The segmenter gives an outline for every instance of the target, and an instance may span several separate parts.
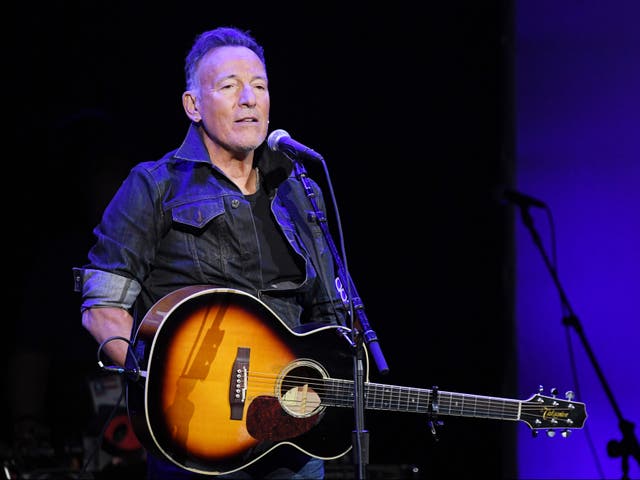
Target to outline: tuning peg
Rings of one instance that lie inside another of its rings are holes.
[[[550,391],[553,397],[556,397],[558,393],[558,389],[554,387],[550,389]]]
[[[547,436],[551,438],[555,437],[556,433],[554,430],[547,430]]]
[[[571,433],[571,431],[566,429],[562,431],[561,434],[562,437],[565,438],[569,437],[569,436]]]
[[[565,398],[570,401],[572,401],[575,397],[575,393],[572,391],[567,391],[565,394]]]
[[[545,388],[541,385],[539,385],[538,390],[539,393],[543,393],[544,389]]]
[[[539,433],[538,430],[532,430],[532,436],[533,438],[537,438]]]

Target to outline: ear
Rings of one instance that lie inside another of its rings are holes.
[[[195,93],[191,91],[185,91],[182,96],[183,107],[186,113],[190,120],[196,123],[200,122],[202,118],[198,110],[197,103],[197,99]]]

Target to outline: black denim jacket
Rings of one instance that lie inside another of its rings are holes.
[[[335,288],[335,263],[321,229],[310,214],[311,206],[300,180],[293,175],[292,160],[263,146],[256,151],[256,164],[271,199],[271,208],[285,236],[305,266],[305,278],[300,284],[262,285],[261,256],[250,204],[239,189],[211,162],[197,127],[191,125],[181,146],[157,161],[143,162],[133,167],[108,206],[94,232],[96,242],[89,252],[87,265],[73,270],[76,289],[82,292],[82,309],[97,306],[115,306],[130,310],[138,322],[154,303],[170,292],[188,285],[210,285],[241,290],[257,297],[269,306],[287,326],[294,329],[307,322],[344,324],[344,310]],[[323,198],[317,183],[312,182],[317,204],[324,210]]]

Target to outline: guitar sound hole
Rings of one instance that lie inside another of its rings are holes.
[[[327,372],[318,364],[311,360],[302,359],[291,363],[285,369],[278,380],[277,387],[277,395],[282,407],[289,415],[300,418],[314,415],[323,409],[321,397],[324,381],[328,376]]]

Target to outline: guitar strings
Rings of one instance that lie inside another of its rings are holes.
[[[512,399],[505,399],[486,396],[438,391],[438,412],[445,415],[466,412],[466,416],[517,420],[522,416],[542,416],[547,411],[563,412],[572,410],[569,406],[547,405],[541,403],[533,404]],[[432,405],[434,390],[384,385],[366,382],[365,387],[367,396],[366,401],[367,407],[375,409],[394,409],[426,413]],[[279,384],[282,391],[284,392],[305,386],[320,397],[322,405],[337,406],[352,406],[353,382],[348,380],[287,375]],[[275,389],[281,376],[267,373],[251,372],[248,377],[252,380],[249,384],[251,393],[256,387],[267,386],[265,393],[278,396]],[[308,398],[287,398],[287,405],[303,404]]]

